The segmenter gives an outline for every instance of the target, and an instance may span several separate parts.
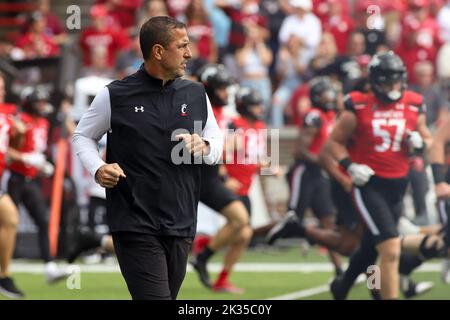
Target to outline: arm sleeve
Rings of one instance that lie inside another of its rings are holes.
[[[88,110],[83,115],[75,130],[72,140],[74,147],[76,153],[80,159],[83,165],[94,178],[96,172],[101,166],[105,164],[99,152],[98,146],[98,142],[102,137],[110,128],[111,109],[109,92],[107,88],[105,87],[97,94]]]
[[[210,150],[209,154],[203,157],[204,163],[211,165],[216,164],[220,161],[223,151],[223,140],[224,140],[222,132],[219,127],[213,113],[212,107],[209,100],[206,95],[207,107],[207,115],[208,113],[206,124],[202,133],[202,138],[209,143]]]
[[[344,98],[344,109],[351,112],[356,113],[356,112],[353,101],[351,95],[347,94]]]

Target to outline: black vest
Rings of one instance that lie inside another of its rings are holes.
[[[107,216],[112,232],[123,231],[140,232],[152,234],[191,237],[195,235],[197,210],[201,180],[200,165],[190,164],[174,164],[171,159],[172,148],[179,143],[170,139],[174,130],[182,128],[194,134],[194,121],[199,121],[203,130],[207,119],[207,105],[204,87],[200,84],[179,78],[162,86],[162,80],[151,77],[142,66],[136,73],[122,80],[115,81],[108,85],[111,104],[111,130],[108,134],[107,147],[107,163],[117,162],[128,177],[121,180],[115,188],[107,189]]]

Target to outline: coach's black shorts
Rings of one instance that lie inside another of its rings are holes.
[[[303,163],[295,163],[289,170],[287,175],[290,191],[290,197],[288,205],[290,210],[294,210],[302,221],[306,209],[311,208],[314,214],[319,219],[326,216],[333,215],[335,210],[331,199],[330,180],[323,175],[321,170],[318,166],[312,165],[307,165]]]
[[[341,226],[345,226],[349,229],[352,229],[359,225],[361,221],[360,220],[357,213],[353,203],[351,193],[345,191],[342,185],[335,180],[331,178],[331,189],[332,199],[336,209],[337,213],[336,224]]]
[[[216,176],[202,176],[202,180],[200,196],[200,201],[215,211],[220,212],[224,208],[234,201],[239,199],[237,195],[233,194],[230,190],[226,188],[221,180]]]
[[[188,256],[192,243],[192,238],[188,238],[171,236],[157,236],[148,234],[129,232],[112,232],[115,250],[122,274],[127,284],[129,292],[134,300],[175,300],[182,283],[185,276]]]
[[[403,204],[403,200],[408,182],[407,178],[387,179],[373,176],[365,186],[354,188],[352,194],[355,206],[359,213],[367,228],[370,232],[376,245],[388,239],[400,236],[397,229],[398,222],[402,214]]]

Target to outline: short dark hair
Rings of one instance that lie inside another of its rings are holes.
[[[173,18],[166,16],[157,16],[150,19],[143,24],[140,30],[140,45],[144,60],[146,60],[149,58],[151,50],[155,44],[159,44],[165,47],[170,43],[172,36],[172,30],[186,28],[185,24]]]

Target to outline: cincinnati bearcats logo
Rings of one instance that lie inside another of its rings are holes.
[[[181,107],[181,116],[187,116],[187,112],[186,112],[188,105],[186,104],[182,104]]]

